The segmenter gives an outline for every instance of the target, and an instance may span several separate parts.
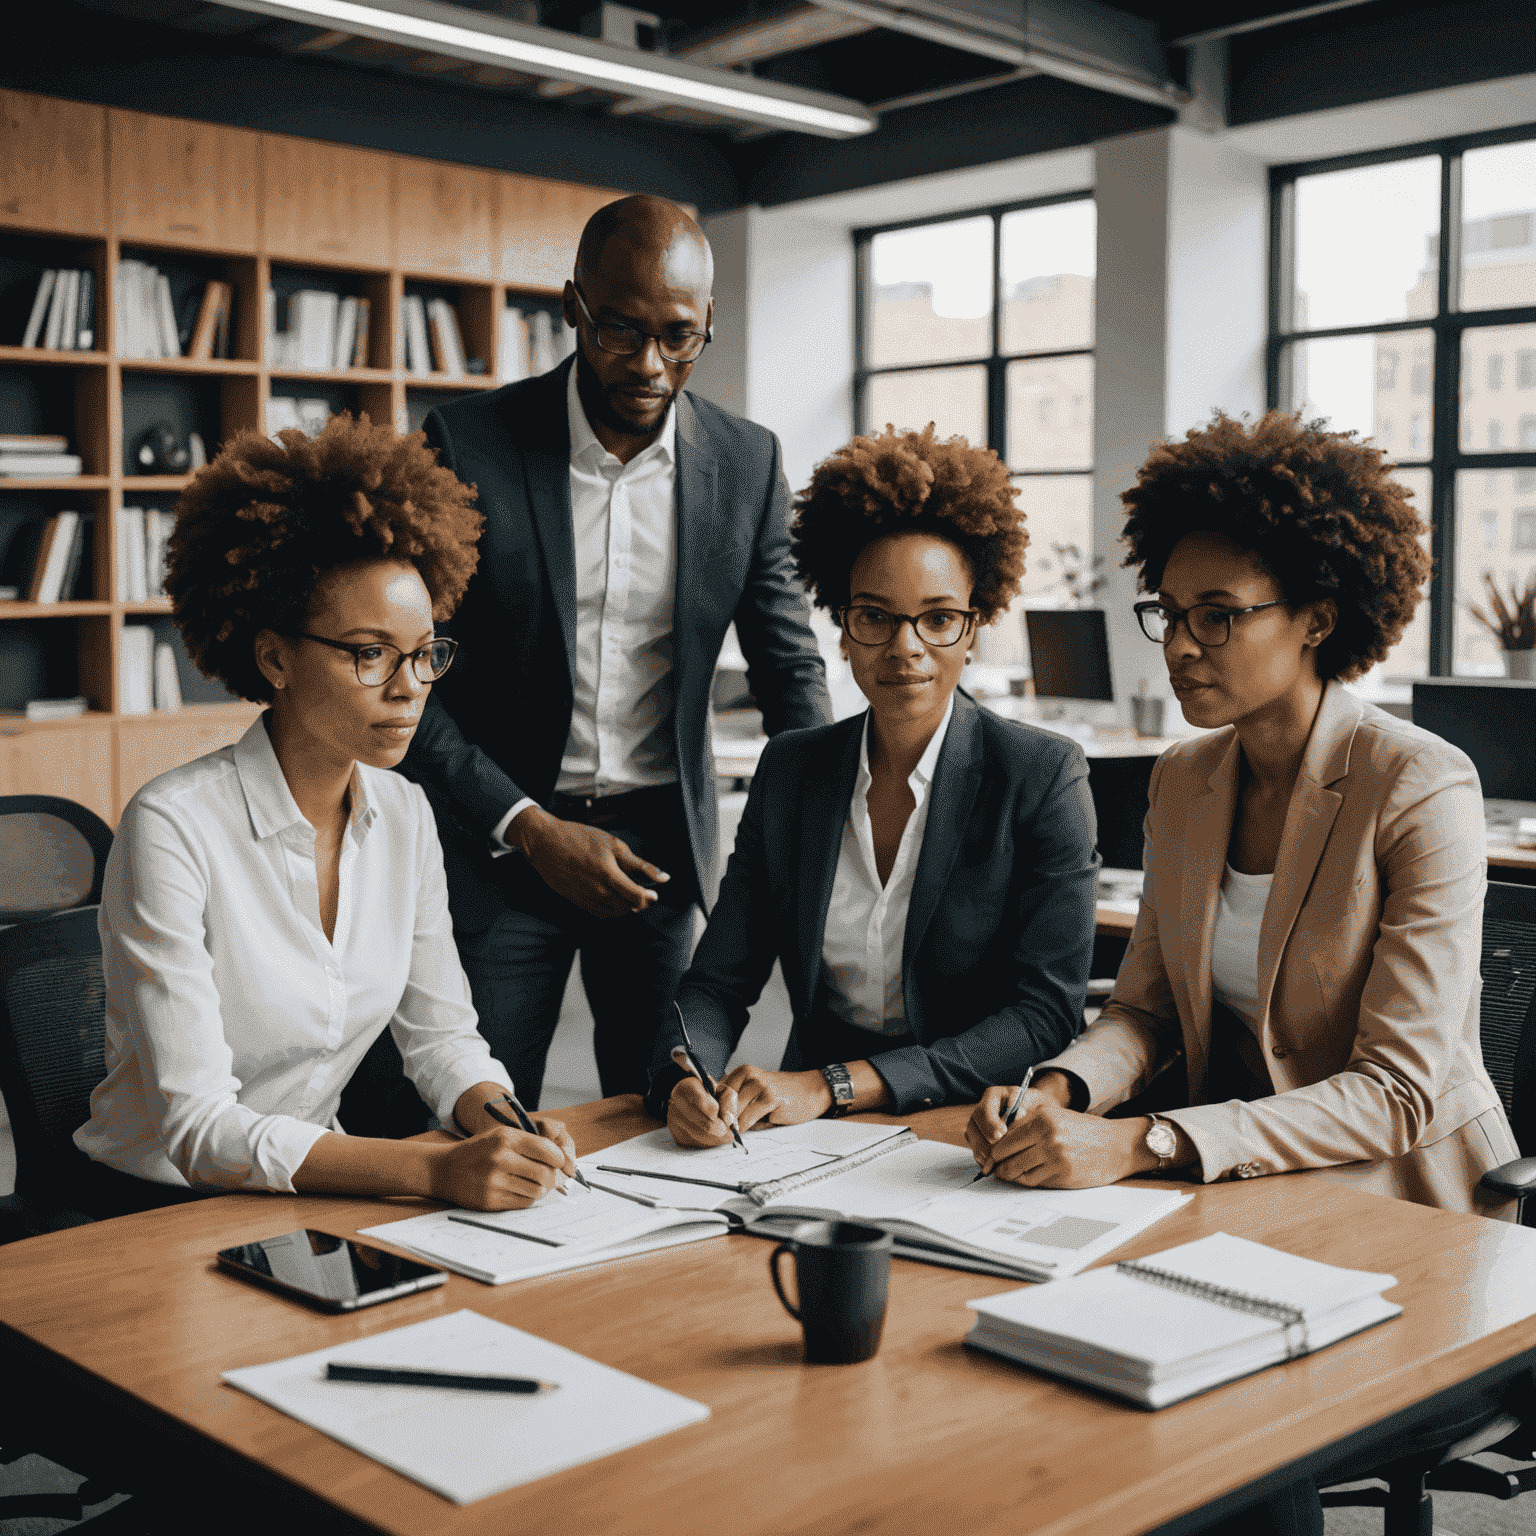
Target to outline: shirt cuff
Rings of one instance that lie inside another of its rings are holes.
[[[521,851],[506,841],[506,833],[514,819],[527,809],[537,806],[536,800],[526,796],[510,808],[506,814],[492,830],[490,837],[492,845],[492,857],[502,857],[509,853]]]
[[[924,1046],[913,1044],[864,1057],[885,1083],[891,1094],[891,1103],[881,1107],[882,1111],[902,1115],[946,1104],[946,1097]]]

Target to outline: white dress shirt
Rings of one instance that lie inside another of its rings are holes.
[[[1258,986],[1257,965],[1260,930],[1274,874],[1248,875],[1227,865],[1222,883],[1213,937],[1211,969],[1213,995],[1256,1033],[1258,1018]]]
[[[389,1025],[416,1088],[447,1127],[459,1096],[480,1081],[511,1085],[480,1033],[452,935],[441,853],[432,813],[421,789],[393,773],[356,765],[351,783],[351,811],[340,854],[338,908],[333,941],[321,927],[314,830],[299,811],[272,748],[262,717],[238,743],[160,775],[136,794],[125,811],[106,866],[99,921],[106,983],[106,1077],[91,1096],[91,1120],[74,1134],[80,1149],[100,1162],[156,1183],[293,1192],[292,1177],[334,1121],[342,1090],[379,1034]]]
[[[903,948],[907,914],[924,835],[933,776],[954,708],[952,694],[944,717],[907,782],[916,802],[905,827],[887,880],[882,888],[878,873],[867,799],[872,782],[868,754],[869,717],[861,738],[859,769],[843,833],[823,937],[822,968],[831,1010],[844,1021],[879,1034],[898,1035],[907,1033],[903,992]]]
[[[571,724],[556,785],[557,793],[601,797],[678,781],[673,732],[672,626],[676,572],[676,407],[669,407],[656,440],[626,465],[606,450],[593,432],[578,394],[576,366],[568,372],[569,483],[573,523],[576,586],[575,685]],[[516,803],[493,831],[493,842],[503,842],[512,819],[536,802],[529,796]]]

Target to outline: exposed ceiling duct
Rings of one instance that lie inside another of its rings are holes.
[[[541,79],[551,95],[562,88],[596,89],[647,102],[699,109],[722,119],[834,138],[850,137],[873,131],[879,119],[861,102],[604,42],[432,0],[220,0],[234,9],[296,21],[413,50],[423,50]]]

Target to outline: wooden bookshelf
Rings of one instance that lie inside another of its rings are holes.
[[[164,389],[189,391],[209,454],[240,428],[266,429],[271,396],[315,397],[407,427],[409,400],[497,388],[498,315],[509,304],[550,308],[568,275],[581,229],[592,212],[620,192],[0,89],[0,245],[21,262],[89,269],[96,275],[96,351],[67,352],[0,344],[0,370],[23,376],[50,404],[36,430],[66,432],[89,472],[75,479],[0,480],[0,495],[93,514],[92,597],[53,604],[0,601],[0,622],[44,634],[54,663],[62,653],[91,710],[74,721],[0,720],[0,793],[54,793],[78,800],[114,825],[126,801],[150,777],[238,738],[259,712],[237,699],[136,716],[121,713],[118,691],[118,641],[125,620],[165,622],[171,608],[163,598],[128,604],[117,599],[116,526],[122,508],[144,499],[169,505],[190,477],[127,474],[134,403]],[[235,293],[230,359],[144,359],[121,356],[113,277],[124,256],[229,282]],[[283,285],[327,286],[370,299],[369,367],[321,370],[279,366],[268,356],[263,316],[266,291]],[[459,378],[406,371],[402,303],[408,290],[446,293],[457,310],[467,357],[483,359],[485,372]]]

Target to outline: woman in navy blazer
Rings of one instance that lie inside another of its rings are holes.
[[[683,1034],[675,1022],[657,1037],[647,1104],[685,1145],[715,1145],[756,1124],[795,1124],[824,1114],[883,1108],[896,1113],[978,1098],[985,1088],[1063,1049],[1080,1027],[1094,932],[1095,826],[1083,752],[1068,739],[992,716],[956,687],[977,627],[1002,615],[1019,587],[1026,539],[1008,472],[991,451],[926,430],[857,438],[822,464],[797,503],[794,558],[817,604],[835,611],[844,629],[843,649],[870,710],[832,726],[782,733],[764,749],[716,905],[677,998],[696,1053],[712,1076],[720,1077],[777,958],[795,1011],[793,1030],[779,1071],[744,1064],[725,1076],[719,1105],[672,1061]]]

